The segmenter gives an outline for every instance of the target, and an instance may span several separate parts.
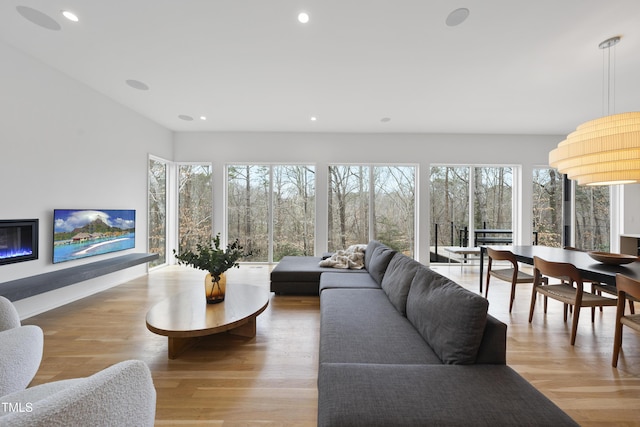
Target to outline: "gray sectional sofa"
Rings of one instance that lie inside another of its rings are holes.
[[[506,325],[488,314],[488,301],[419,263],[375,241],[370,241],[365,252],[365,271],[349,275],[342,270],[332,272],[322,271],[318,277],[321,309],[318,385],[318,426],[473,426],[548,426],[577,425],[571,418],[506,364]]]

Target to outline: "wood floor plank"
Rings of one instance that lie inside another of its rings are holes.
[[[317,419],[317,379],[319,324],[319,297],[271,296],[269,308],[257,318],[256,337],[248,338],[226,334],[201,338],[175,360],[167,360],[167,338],[149,332],[145,326],[145,313],[161,300],[193,286],[202,286],[203,272],[180,267],[171,267],[156,271],[108,290],[28,319],[22,323],[40,325],[46,333],[43,361],[33,384],[90,375],[124,359],[141,359],[150,366],[157,392],[156,426],[245,426],[250,425],[315,426]],[[605,308],[592,325],[588,309],[582,312],[575,346],[569,346],[570,325],[563,322],[561,305],[550,302],[547,315],[542,312],[542,304],[537,304],[532,324],[528,322],[531,285],[519,285],[512,314],[508,312],[509,284],[492,281],[489,297],[490,313],[508,325],[508,363],[583,426],[640,426],[640,334],[626,330],[618,370],[610,366],[615,308]],[[228,272],[228,280],[268,287],[270,267],[247,265]],[[477,293],[479,267],[434,266],[435,270]]]

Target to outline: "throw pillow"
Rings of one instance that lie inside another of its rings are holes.
[[[407,301],[407,317],[438,356],[444,364],[474,364],[483,336],[487,317],[488,301],[484,298],[439,275],[426,274],[421,271],[416,276],[410,290]],[[430,277],[435,279],[435,283],[423,280]]]
[[[397,252],[383,245],[380,245],[373,250],[369,264],[368,272],[377,283],[380,285],[388,265],[394,255]]]
[[[406,304],[411,284],[418,269],[422,264],[410,258],[399,253],[396,253],[389,263],[382,279],[381,286],[392,304],[403,316],[406,315]]]
[[[369,270],[369,266],[371,261],[371,259],[376,248],[380,246],[384,246],[381,242],[374,240],[370,240],[365,250],[365,256],[364,261],[365,265],[365,269]]]

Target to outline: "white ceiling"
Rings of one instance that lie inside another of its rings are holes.
[[[1,0],[0,5],[0,40],[38,59],[173,131],[256,131],[567,134],[580,123],[608,112],[603,107],[603,52],[597,44],[610,37],[621,34],[622,40],[615,49],[616,87],[615,112],[640,111],[640,0],[629,0],[155,0]],[[27,6],[49,15],[62,26],[58,31],[45,29],[19,15],[16,6]],[[460,26],[450,27],[444,23],[449,13],[458,8],[469,8],[470,16]],[[130,78],[148,84],[148,91],[135,90],[124,82]],[[76,24],[60,16],[62,9],[73,10],[81,19]],[[311,19],[305,26],[297,21],[298,12],[307,11]],[[181,114],[195,117],[189,122],[177,118]]]

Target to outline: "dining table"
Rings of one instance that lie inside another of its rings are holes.
[[[497,250],[506,250],[512,252],[515,256],[516,260],[524,264],[533,265],[535,256],[547,261],[569,263],[574,265],[578,270],[585,281],[591,281],[609,285],[616,287],[616,274],[620,273],[640,281],[640,262],[636,261],[626,264],[620,265],[606,264],[595,260],[586,252],[575,250],[537,245],[523,246],[498,246],[488,245],[480,247],[480,273],[479,284],[480,294],[483,290],[483,281],[484,257],[487,247]]]

